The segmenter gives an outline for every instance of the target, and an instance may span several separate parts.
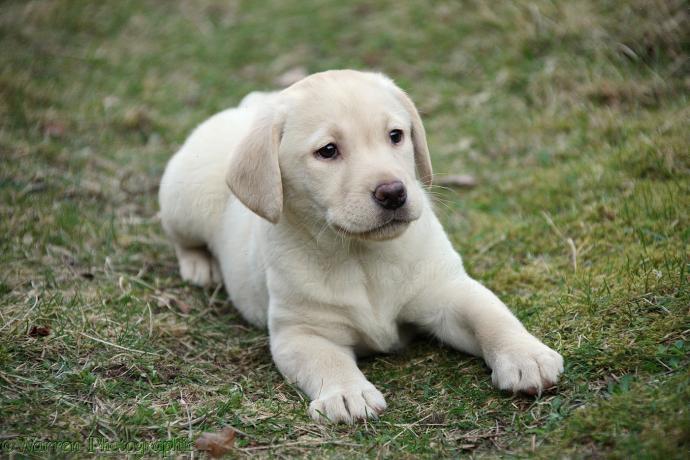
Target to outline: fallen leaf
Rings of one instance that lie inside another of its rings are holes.
[[[66,129],[65,124],[59,121],[50,121],[45,123],[43,127],[43,132],[45,136],[54,138],[58,138],[63,136]]]
[[[128,130],[135,131],[139,131],[147,133],[153,128],[153,117],[149,110],[144,107],[134,107],[127,110],[122,117],[121,121],[122,127]]]
[[[221,457],[230,451],[233,447],[236,433],[232,427],[226,427],[218,433],[202,433],[197,439],[195,443],[195,447],[200,450],[205,451],[213,458],[217,458]]]
[[[616,211],[610,208],[603,205],[599,206],[599,211],[600,215],[608,220],[612,221],[616,219]]]
[[[178,299],[173,299],[176,305],[180,312],[184,314],[188,314],[192,309],[191,305],[185,302]]]
[[[466,188],[473,188],[477,185],[477,181],[473,176],[469,175],[450,175],[437,178],[434,178],[434,184],[436,185],[453,187]]]
[[[159,307],[164,307],[172,309],[177,308],[180,312],[184,314],[188,314],[192,309],[191,305],[169,294],[163,294],[160,296],[155,296],[155,298]]]
[[[44,337],[50,335],[51,330],[50,326],[32,326],[29,332],[29,336],[34,337]]]
[[[47,188],[47,184],[43,180],[39,179],[38,181],[27,184],[20,192],[20,196],[23,197],[29,194],[43,191]]]

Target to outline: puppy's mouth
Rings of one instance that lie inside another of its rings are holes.
[[[353,231],[346,229],[341,226],[333,223],[332,226],[339,234],[355,238],[366,240],[382,241],[392,239],[400,236],[414,219],[407,219],[393,218],[382,224],[369,230],[361,231]]]

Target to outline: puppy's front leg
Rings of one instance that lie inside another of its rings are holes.
[[[463,274],[459,278],[443,284],[431,292],[431,288],[423,295],[418,307],[411,311],[416,322],[445,342],[462,351],[483,357],[492,370],[492,382],[498,389],[535,394],[557,383],[559,374],[563,372],[563,360],[560,354],[545,345],[526,330],[520,322],[491,291],[478,282]]]
[[[308,410],[314,420],[323,421],[353,423],[356,419],[375,418],[386,408],[386,402],[382,394],[369,382],[356,365],[355,357],[352,349],[337,344],[307,328],[293,326],[282,328],[271,328],[271,351],[275,362],[280,371],[290,382],[295,382],[312,400]]]

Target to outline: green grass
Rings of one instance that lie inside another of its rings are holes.
[[[142,1],[94,2],[90,1],[4,1],[0,10],[0,412],[0,439],[83,440],[90,436],[114,441],[189,438],[230,425],[242,431],[234,452],[265,456],[530,457],[686,458],[690,449],[690,310],[689,25],[687,3],[679,0],[632,1],[434,2],[222,1],[176,2]],[[351,427],[314,425],[306,414],[307,402],[297,389],[285,383],[271,362],[265,333],[246,326],[221,292],[186,286],[178,277],[175,256],[157,221],[156,188],[165,163],[195,125],[214,112],[237,103],[248,90],[275,88],[278,77],[296,66],[309,72],[346,67],[382,69],[408,90],[424,115],[436,174],[473,173],[480,185],[469,191],[442,191],[437,211],[471,274],[496,291],[535,334],[564,355],[567,369],[557,391],[535,399],[508,396],[493,389],[484,363],[422,338],[401,354],[373,357],[360,365],[387,398],[390,407],[379,421]],[[44,337],[34,327],[50,327]]]

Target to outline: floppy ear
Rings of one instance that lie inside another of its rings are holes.
[[[231,158],[226,178],[226,182],[234,195],[248,208],[261,217],[273,223],[277,222],[282,212],[283,204],[283,197],[281,175],[279,164],[278,153],[283,127],[283,118],[276,111],[266,109],[258,114],[250,131],[240,143]]]
[[[414,104],[407,94],[401,89],[395,86],[397,97],[402,103],[410,115],[412,122],[412,129],[411,136],[413,144],[415,162],[418,176],[424,185],[428,186],[432,184],[432,168],[430,156],[426,138],[425,130],[420,116]]]

